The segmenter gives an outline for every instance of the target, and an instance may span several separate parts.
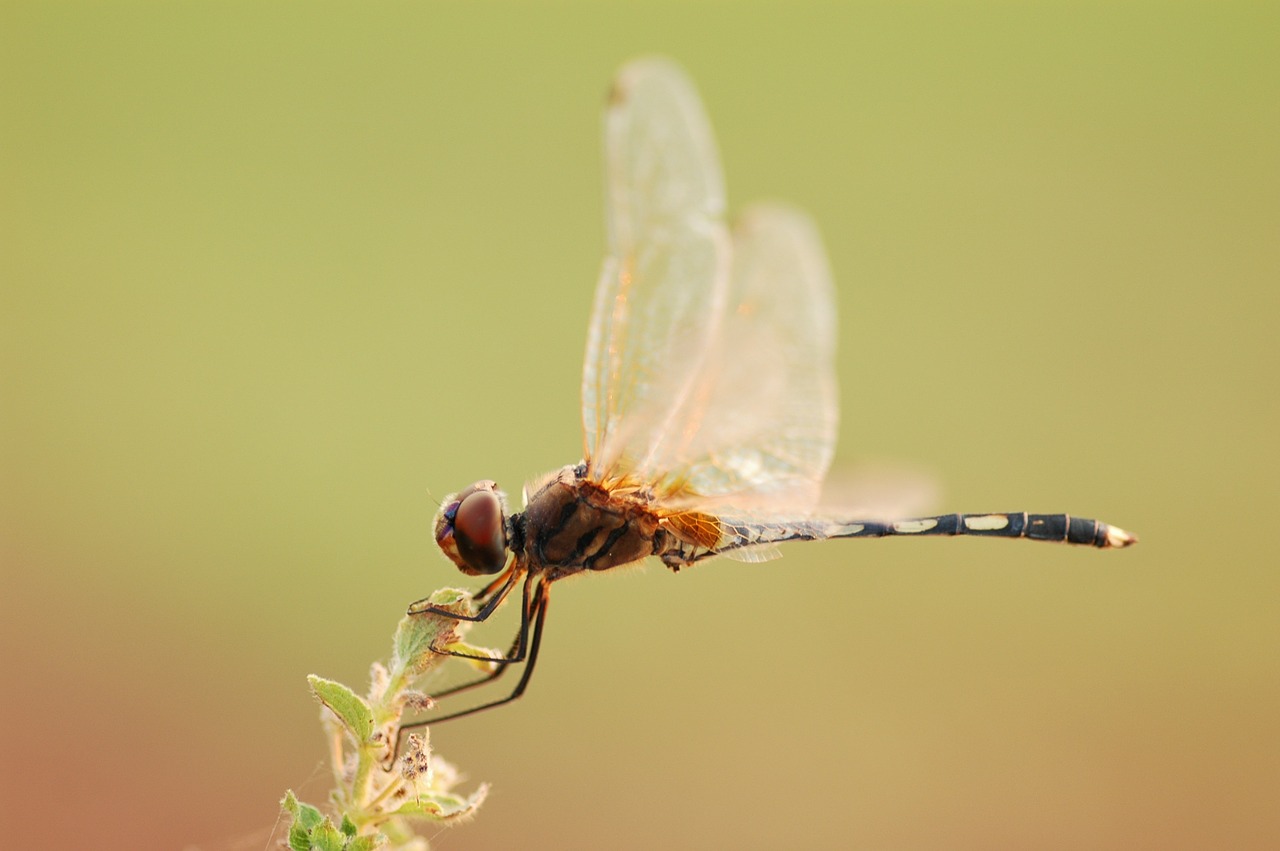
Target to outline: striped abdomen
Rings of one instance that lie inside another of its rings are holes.
[[[825,518],[815,518],[761,522],[721,518],[724,530],[721,544],[713,549],[700,551],[687,547],[664,556],[664,561],[689,564],[711,556],[751,547],[764,546],[792,541],[899,536],[947,536],[966,535],[1009,538],[1023,538],[1105,548],[1123,548],[1137,541],[1136,537],[1120,528],[1096,520],[1061,514],[1034,514],[1020,513],[957,514],[895,520],[860,520],[842,521]]]
[[[1062,514],[1032,514],[1031,513],[955,514],[895,521],[870,521],[848,525],[848,529],[831,537],[879,537],[895,535],[969,535],[1017,538],[1110,548],[1123,548],[1135,542],[1136,538],[1124,530],[1097,520]]]

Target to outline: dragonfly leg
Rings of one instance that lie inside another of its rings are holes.
[[[447,609],[440,608],[430,604],[430,598],[425,598],[411,604],[406,612],[410,615],[433,614],[459,621],[484,622],[501,605],[524,572],[523,564],[514,560],[510,567],[501,575],[474,595],[473,600],[481,601],[481,607],[474,615],[463,615]]]
[[[493,661],[499,663],[494,671],[474,681],[450,688],[432,697],[438,699],[493,682],[505,672],[510,664],[524,660],[527,652],[527,663],[519,681],[511,693],[500,699],[443,715],[438,717],[403,725],[398,728],[391,756],[392,762],[398,755],[402,741],[406,733],[446,721],[466,716],[514,701],[524,693],[530,680],[536,663],[549,600],[549,581],[540,581],[534,586],[534,576],[530,574],[525,583],[525,604],[522,608],[522,619],[519,632],[515,638],[507,658]]]
[[[460,651],[432,645],[429,649],[436,654],[464,659],[492,662],[500,666],[523,661],[525,657],[526,636],[532,597],[531,591],[535,578],[535,574],[525,572],[524,577],[524,588],[522,594],[522,604],[521,627],[516,640],[505,656],[499,658]],[[474,617],[462,618],[446,610],[441,610],[430,607],[419,611],[428,611],[459,620],[478,621],[486,620],[508,594],[520,575],[513,571],[512,576],[503,586],[499,594],[495,595]]]

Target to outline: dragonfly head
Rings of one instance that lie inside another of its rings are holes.
[[[437,543],[446,555],[465,573],[472,576],[498,573],[505,564],[507,556],[507,511],[505,494],[498,489],[495,482],[484,480],[448,497],[435,520],[435,535]]]

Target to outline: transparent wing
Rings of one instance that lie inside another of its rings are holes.
[[[833,289],[825,254],[815,226],[804,213],[773,204],[750,207],[735,224],[732,237],[732,276],[726,309],[696,383],[677,412],[678,435],[664,442],[648,468],[637,470],[643,480],[665,481],[676,502],[683,489],[694,507],[720,511],[733,507],[763,516],[781,511],[790,514],[807,512],[816,502],[833,454],[838,420],[838,398],[834,370],[836,331]]]
[[[671,455],[664,447],[704,365],[724,311],[728,288],[729,240],[723,220],[723,183],[711,129],[692,85],[680,69],[666,60],[644,59],[625,65],[616,79],[605,114],[605,140],[608,249],[598,283],[589,330],[582,391],[585,456],[594,479],[618,478],[635,469],[653,469],[657,458]]]
[[[860,461],[856,467],[836,469],[830,472],[824,482],[819,504],[814,508],[814,514],[829,517],[851,517],[888,522],[935,513],[941,501],[941,488],[936,476],[920,467],[882,461]]]
[[[817,230],[804,214],[779,205],[758,205],[741,216],[730,239],[722,223],[723,187],[711,131],[691,83],[673,64],[649,58],[626,66],[618,77],[606,115],[609,247],[595,299],[583,383],[583,421],[590,476],[603,481],[624,479],[650,488],[672,510],[721,511],[731,506],[755,515],[804,512],[814,504],[832,455],[838,414],[834,373],[835,321],[831,280]]]
[[[935,478],[919,470],[911,470],[898,466],[876,464],[838,471],[824,481],[820,501],[810,512],[790,513],[791,505],[768,504],[735,516],[735,506],[727,506],[728,513],[715,515],[717,537],[711,545],[716,548],[739,547],[724,553],[727,557],[737,561],[760,562],[779,557],[781,553],[776,543],[742,545],[759,538],[762,527],[793,527],[799,529],[827,524],[835,528],[847,522],[846,518],[885,522],[928,513],[936,505],[939,491]]]

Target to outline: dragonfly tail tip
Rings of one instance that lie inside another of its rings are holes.
[[[1114,526],[1109,526],[1106,536],[1106,546],[1113,548],[1124,548],[1135,544],[1139,540],[1137,536],[1118,527]]]

